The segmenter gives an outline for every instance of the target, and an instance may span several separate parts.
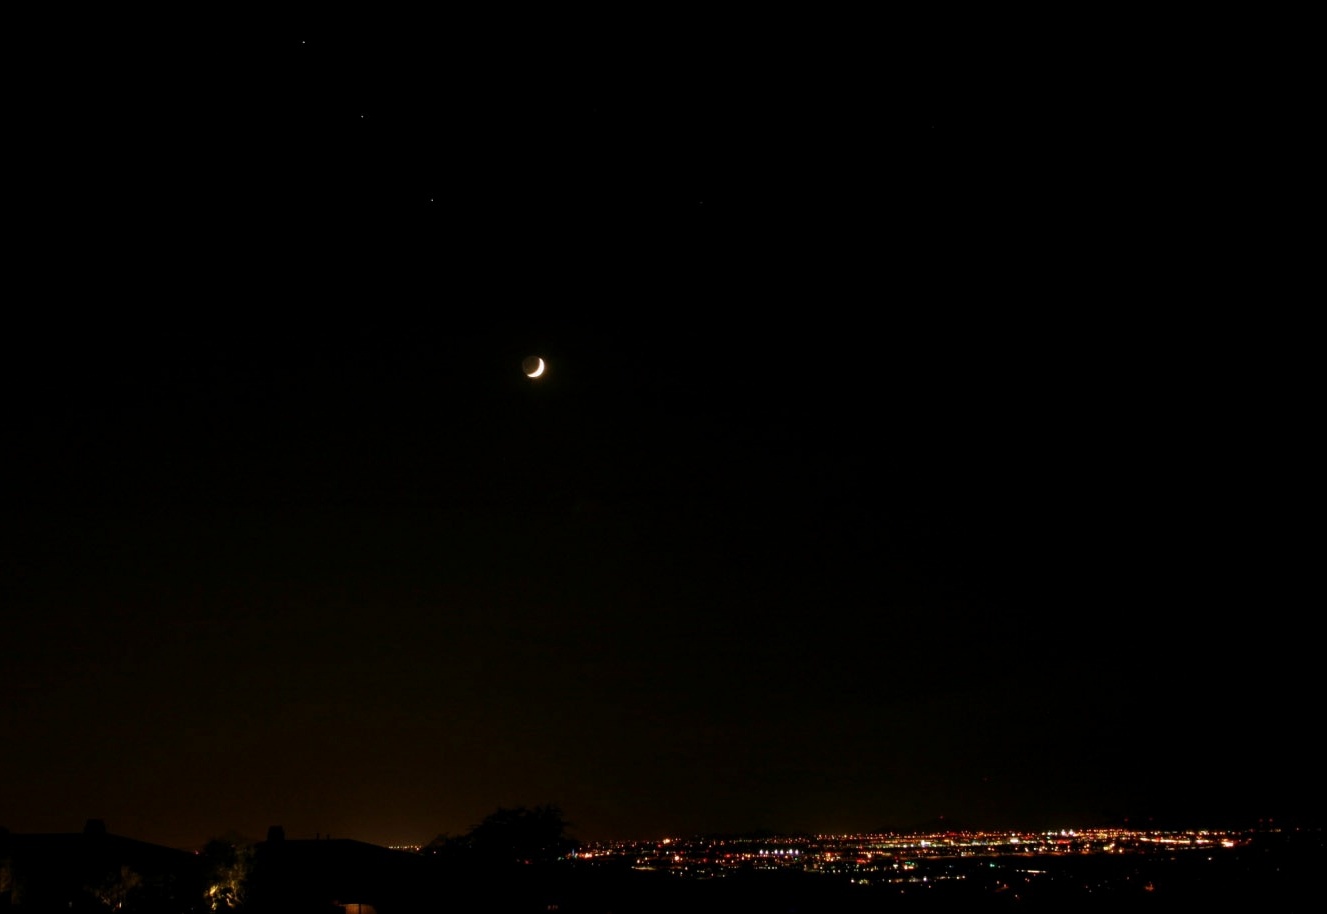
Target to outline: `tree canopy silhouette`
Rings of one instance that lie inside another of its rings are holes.
[[[440,835],[428,846],[431,852],[470,857],[493,863],[535,863],[556,860],[575,850],[579,842],[565,834],[570,826],[559,807],[551,804],[532,807],[499,808],[461,836]]]

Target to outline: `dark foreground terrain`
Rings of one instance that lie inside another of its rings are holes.
[[[0,834],[0,912],[109,911],[179,914],[217,910],[266,914],[423,914],[453,911],[578,914],[641,914],[739,912],[794,914],[882,911],[1083,911],[1300,910],[1316,901],[1324,865],[1324,837],[1320,829],[1254,833],[1237,847],[1161,848],[1144,853],[970,855],[886,861],[872,871],[858,869],[851,874],[737,867],[680,873],[636,868],[626,862],[578,859],[526,864],[501,864],[457,855],[408,853],[345,840],[266,841],[227,857],[214,847],[196,855],[95,831],[66,835]]]

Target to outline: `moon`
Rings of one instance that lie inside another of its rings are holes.
[[[546,365],[541,357],[531,356],[523,360],[522,365],[523,370],[527,377],[532,378],[538,378],[544,373]]]

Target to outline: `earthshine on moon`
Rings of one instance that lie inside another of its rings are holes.
[[[541,357],[532,356],[525,359],[522,364],[523,370],[527,377],[534,378],[540,377],[545,372],[545,364]]]

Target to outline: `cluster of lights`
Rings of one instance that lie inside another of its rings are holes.
[[[683,875],[714,872],[740,866],[791,867],[820,872],[877,872],[885,869],[905,872],[915,869],[919,860],[1018,856],[1145,853],[1151,848],[1233,848],[1250,841],[1248,834],[1200,831],[1184,832],[1135,831],[1126,829],[1065,829],[1040,833],[984,832],[960,832],[925,835],[827,835],[757,839],[666,838],[655,842],[620,842],[589,846],[578,851],[576,859],[626,862],[641,870],[663,869]]]

